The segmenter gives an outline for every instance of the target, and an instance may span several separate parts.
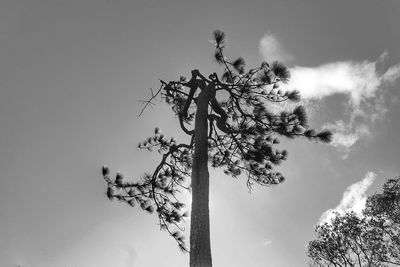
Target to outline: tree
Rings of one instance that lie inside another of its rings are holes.
[[[283,182],[284,178],[281,173],[274,171],[273,167],[287,158],[287,151],[273,148],[280,141],[273,135],[278,134],[289,138],[303,137],[322,142],[329,142],[332,134],[328,131],[317,132],[308,127],[306,113],[303,106],[297,105],[290,110],[276,111],[273,107],[287,101],[294,102],[299,101],[299,92],[279,90],[279,85],[288,81],[290,76],[288,68],[276,61],[271,64],[264,62],[258,67],[245,71],[245,61],[240,57],[233,61],[228,60],[224,55],[225,35],[222,31],[214,31],[215,47],[215,61],[225,69],[221,77],[214,73],[206,77],[196,69],[191,71],[191,77],[188,81],[184,76],[177,81],[161,82],[161,86],[145,104],[143,111],[158,95],[172,106],[173,111],[178,119],[181,130],[188,135],[190,143],[179,143],[173,138],[168,139],[156,128],[153,136],[138,145],[140,149],[156,149],[163,156],[152,174],[145,174],[139,182],[126,182],[118,172],[115,179],[111,179],[108,168],[103,166],[103,176],[108,185],[107,196],[111,199],[116,199],[133,206],[137,204],[143,209],[151,213],[155,210],[158,216],[161,229],[165,230],[175,239],[182,250],[187,251],[179,223],[189,214],[182,211],[184,204],[178,200],[177,193],[181,190],[191,191],[192,197],[190,236],[190,266],[211,266],[210,228],[209,223],[209,182],[208,161],[214,167],[224,168],[226,174],[236,177],[244,172],[247,176],[247,185],[250,189],[255,184],[266,186],[275,185]],[[185,179],[191,176],[191,182]]]
[[[400,176],[393,179],[388,179],[384,184],[382,193],[378,193],[373,195],[367,199],[366,207],[363,214],[370,219],[371,228],[372,227],[382,232],[387,246],[387,250],[386,253],[380,255],[382,261],[400,265]]]
[[[332,221],[321,224],[316,227],[316,231],[317,239],[308,243],[308,255],[317,266],[381,266],[400,265],[400,177],[393,179],[389,179],[384,185],[382,193],[377,193],[369,197],[362,216],[359,216],[352,211],[343,215],[336,213]]]

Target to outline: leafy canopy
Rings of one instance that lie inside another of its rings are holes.
[[[316,227],[316,234],[317,238],[308,244],[308,255],[316,266],[387,266],[400,265],[400,177],[393,179],[389,179],[384,185],[382,193],[377,193],[369,197],[362,216],[358,216],[353,212],[347,213],[342,215],[337,213],[331,222],[326,222]]]

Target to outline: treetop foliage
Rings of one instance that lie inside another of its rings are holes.
[[[384,185],[382,193],[377,193],[368,197],[366,207],[363,211],[363,215],[359,216],[352,212],[344,214],[336,214],[332,221],[321,224],[316,227],[316,234],[317,238],[308,244],[308,255],[316,266],[389,266],[400,265],[400,177],[393,179],[389,179]]]
[[[225,55],[225,34],[221,31],[214,31],[215,60],[223,69],[222,74],[213,73],[205,77],[198,69],[192,70],[190,79],[181,76],[178,80],[166,82],[161,79],[161,86],[144,105],[143,111],[155,98],[160,97],[170,106],[178,119],[181,130],[191,138],[189,143],[179,143],[173,138],[167,138],[156,128],[153,135],[137,145],[140,149],[157,150],[161,155],[161,160],[152,173],[145,173],[139,182],[124,182],[122,175],[117,174],[115,179],[111,179],[108,167],[103,167],[103,175],[108,187],[107,196],[111,199],[116,199],[132,206],[137,205],[149,212],[156,211],[161,228],[169,232],[182,250],[186,250],[180,224],[187,213],[183,211],[184,205],[177,198],[177,192],[190,190],[190,182],[186,179],[190,177],[196,139],[193,123],[195,118],[199,95],[203,92],[208,94],[208,159],[213,167],[223,168],[225,173],[234,177],[244,174],[247,178],[247,185],[250,189],[255,184],[266,186],[275,185],[283,182],[284,178],[282,174],[274,170],[274,166],[287,159],[288,154],[286,150],[280,150],[275,147],[279,143],[278,134],[288,138],[303,137],[319,142],[330,142],[332,135],[329,131],[318,132],[308,126],[307,116],[304,106],[298,105],[291,110],[277,111],[268,106],[272,103],[278,105],[287,101],[295,103],[301,99],[298,91],[287,91],[279,89],[279,84],[288,82],[290,75],[288,68],[280,62],[275,61],[271,63],[262,62],[260,66],[247,70],[244,59],[240,57],[229,61]]]

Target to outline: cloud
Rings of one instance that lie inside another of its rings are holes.
[[[362,211],[365,207],[367,197],[365,193],[372,184],[376,178],[376,174],[372,172],[368,172],[362,180],[351,185],[346,189],[340,202],[340,204],[333,209],[329,209],[323,213],[318,223],[329,222],[334,216],[334,212],[341,214],[348,212],[353,211],[360,216]]]
[[[389,54],[387,50],[386,50],[379,56],[378,61],[379,62],[383,62],[388,58]]]
[[[273,241],[271,240],[265,240],[262,242],[262,246],[266,247],[267,246],[271,245]]]
[[[270,62],[271,61],[277,60],[282,62],[286,62],[294,60],[294,57],[288,53],[284,47],[283,47],[279,41],[273,34],[269,33],[266,33],[261,39],[259,43],[259,50],[261,55],[263,59]]]
[[[400,76],[400,64],[391,67],[383,74],[378,73],[377,68],[378,60],[373,62],[365,61],[359,62],[347,61],[330,63],[314,67],[308,67],[296,66],[291,69],[291,78],[289,86],[300,91],[303,97],[309,99],[319,99],[336,94],[344,94],[348,96],[351,104],[358,106],[366,99],[373,97],[380,88],[388,84],[396,81]]]
[[[308,104],[313,105],[317,101],[336,94],[344,95],[347,99],[345,113],[349,116],[347,120],[339,120],[325,124],[323,127],[332,130],[334,134],[332,145],[346,154],[342,157],[347,158],[350,149],[362,138],[371,136],[371,128],[375,127],[376,120],[384,118],[388,110],[385,105],[385,88],[395,83],[400,77],[400,64],[393,65],[385,71],[380,71],[384,62],[388,59],[389,54],[386,50],[374,61],[341,61],[326,63],[315,67],[297,66],[290,67],[291,78],[288,84],[282,87],[290,90],[295,89],[299,90],[303,98]],[[277,38],[272,33],[267,33],[261,39],[259,43],[260,53],[264,59],[268,61],[277,60],[285,62],[294,60],[294,57],[282,46]]]
[[[391,67],[386,71],[382,77],[384,82],[389,83],[394,83],[400,76],[400,64],[398,64]]]
[[[338,120],[332,123],[328,123],[322,126],[331,130],[335,133],[334,134],[332,145],[339,148],[344,152],[348,153],[353,145],[357,143],[360,138],[370,136],[371,132],[370,129],[378,119],[382,119],[388,111],[385,105],[385,89],[397,81],[400,76],[400,64],[389,67],[384,73],[378,71],[379,64],[389,56],[386,50],[376,61],[362,61],[360,62],[348,61],[337,62],[324,64],[316,67],[310,67],[294,66],[291,70],[291,79],[286,88],[296,89],[300,91],[303,98],[310,101],[322,99],[336,94],[340,94],[346,96],[348,102],[346,112],[350,115],[348,120]]]
[[[347,125],[343,120],[339,120],[334,123],[328,123],[323,125],[323,128],[330,130],[335,133],[332,140],[331,145],[343,148],[344,152],[349,152],[351,146],[353,146],[360,138],[368,136],[371,134],[370,130],[367,125],[363,124],[358,125],[354,127]]]

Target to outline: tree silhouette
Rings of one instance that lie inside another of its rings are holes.
[[[150,150],[156,149],[163,157],[153,173],[145,174],[139,182],[125,182],[121,174],[117,173],[115,179],[111,179],[108,168],[103,166],[103,176],[108,185],[107,196],[127,203],[132,206],[138,205],[144,210],[157,213],[161,229],[165,230],[175,239],[182,250],[187,252],[180,222],[189,214],[183,211],[184,204],[178,200],[177,193],[183,190],[191,191],[192,197],[190,228],[190,266],[211,266],[211,260],[209,214],[209,181],[208,162],[214,167],[223,168],[226,174],[236,177],[244,173],[247,177],[247,185],[250,189],[255,184],[266,186],[275,185],[283,182],[284,178],[281,173],[274,171],[273,167],[287,158],[287,152],[273,147],[280,142],[274,135],[278,134],[289,138],[302,137],[322,142],[329,142],[332,134],[328,131],[317,132],[308,127],[306,113],[303,106],[297,105],[290,110],[275,109],[285,101],[296,102],[300,99],[298,91],[285,91],[279,89],[280,83],[286,83],[290,76],[288,68],[276,61],[271,64],[264,62],[258,67],[245,71],[245,61],[240,57],[233,61],[228,60],[224,55],[225,35],[222,31],[214,31],[215,47],[215,61],[225,69],[220,77],[215,72],[206,77],[197,69],[191,71],[191,76],[189,80],[182,76],[178,81],[161,82],[161,86],[144,105],[143,111],[155,98],[159,96],[168,103],[179,120],[181,130],[189,136],[190,143],[179,143],[173,138],[167,138],[156,128],[153,136],[139,144],[138,148]],[[191,176],[191,182],[185,179]]]
[[[389,266],[400,265],[400,177],[393,179],[389,179],[384,185],[382,193],[377,193],[369,197],[362,216],[358,216],[353,212],[348,213],[341,215],[337,213],[331,222],[326,222],[316,227],[316,232],[317,238],[308,244],[308,254],[315,266]]]

